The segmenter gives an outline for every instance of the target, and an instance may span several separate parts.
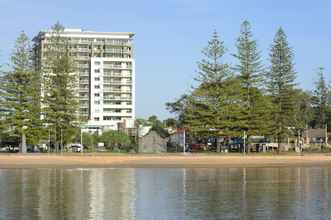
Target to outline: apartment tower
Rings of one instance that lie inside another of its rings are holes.
[[[86,31],[79,29],[65,29],[59,36],[65,38],[69,45],[72,56],[76,64],[76,69],[79,79],[79,88],[77,88],[79,100],[79,113],[81,117],[86,118],[87,123],[84,127],[90,130],[104,130],[111,129],[116,130],[119,122],[128,121],[133,121],[135,118],[135,63],[133,57],[133,44],[132,42],[134,34],[129,32],[98,32]],[[37,67],[41,67],[46,58],[43,56],[48,40],[51,36],[51,32],[46,31],[40,33],[34,38],[35,46],[36,61]]]

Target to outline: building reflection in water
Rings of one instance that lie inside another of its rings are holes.
[[[0,170],[0,219],[45,219],[49,220],[56,219],[75,219],[79,220],[88,219],[134,219],[135,213],[135,182],[134,169],[117,170],[101,169],[32,169],[19,169],[15,170]]]
[[[127,220],[140,219],[146,220],[151,219],[237,219],[327,219],[331,214],[331,185],[331,168],[327,167],[305,168],[254,168],[192,169],[20,169],[0,170],[0,219],[75,219],[79,220],[88,219],[123,219]]]

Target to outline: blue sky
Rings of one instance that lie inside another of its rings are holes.
[[[238,34],[241,22],[246,19],[252,23],[254,33],[262,53],[265,65],[269,65],[268,58],[268,51],[276,30],[280,25],[284,28],[295,53],[295,61],[298,74],[298,84],[305,89],[312,89],[314,82],[316,69],[321,66],[326,68],[326,76],[329,81],[331,74],[331,30],[330,26],[331,16],[331,1],[325,0],[306,1],[294,0],[203,0],[142,0],[136,1],[120,0],[97,0],[91,1],[73,0],[0,0],[0,26],[1,30],[0,39],[0,63],[7,62],[15,40],[20,31],[24,30],[32,38],[39,30],[44,29],[59,21],[67,27],[79,27],[96,31],[130,31],[136,33],[135,41],[136,76],[137,98],[137,117],[147,117],[154,114],[162,118],[170,116],[165,107],[165,102],[173,100],[185,92],[189,91],[196,73],[196,63],[201,57],[200,51],[206,44],[214,29],[218,31],[228,50],[225,60],[233,63],[230,53],[235,52],[234,44]]]

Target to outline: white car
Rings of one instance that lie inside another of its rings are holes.
[[[7,146],[5,147],[0,148],[0,152],[9,152],[9,147]]]
[[[84,147],[82,147],[84,146],[78,143],[76,144],[71,144],[70,147],[73,153],[74,152],[82,152]]]

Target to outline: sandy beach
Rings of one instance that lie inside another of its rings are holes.
[[[20,154],[4,154],[0,156],[0,168],[83,168],[92,167],[90,168],[105,167],[121,167],[126,168],[130,167],[155,168],[180,168],[185,167],[189,168],[228,167],[275,167],[298,166],[331,166],[331,155],[325,154],[293,155],[250,155],[246,156],[238,155],[215,155],[193,154],[182,155],[178,154],[170,155],[115,155],[110,154],[105,155],[99,154],[79,155],[69,154],[71,155],[36,154],[18,155]]]

